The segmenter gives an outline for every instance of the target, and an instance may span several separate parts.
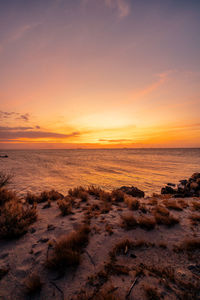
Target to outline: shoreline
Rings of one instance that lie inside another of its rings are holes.
[[[175,194],[163,194],[146,197],[136,188],[124,187],[110,193],[99,188],[90,186],[86,189],[81,187],[70,189],[65,196],[55,191],[43,192],[39,196],[28,194],[24,205],[20,202],[12,192],[0,188],[1,212],[1,223],[3,214],[10,213],[7,226],[9,237],[2,230],[2,222],[0,230],[1,237],[0,254],[0,296],[4,299],[54,299],[81,300],[94,299],[100,300],[107,299],[115,300],[132,299],[136,300],[145,299],[198,299],[199,295],[200,275],[199,256],[200,252],[200,197],[174,197]],[[10,223],[17,211],[19,219],[15,219],[15,223]],[[3,204],[2,199],[7,199]]]

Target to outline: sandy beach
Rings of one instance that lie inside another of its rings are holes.
[[[0,298],[8,300],[19,299],[130,299],[200,299],[200,267],[199,263],[200,245],[200,233],[199,229],[200,215],[200,197],[175,197],[169,194],[142,197],[140,193],[138,197],[134,197],[120,190],[116,190],[110,193],[95,187],[84,188],[80,187],[68,191],[68,195],[63,195],[55,191],[44,192],[39,195],[28,194],[26,199],[14,200],[19,201],[23,208],[24,224],[9,216],[5,222],[5,208],[8,213],[14,196],[3,188],[1,190],[1,222],[0,271]],[[7,200],[3,204],[6,192]],[[13,214],[15,209],[11,209]],[[18,215],[20,210],[18,206]]]

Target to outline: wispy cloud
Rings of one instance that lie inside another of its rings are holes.
[[[169,79],[169,75],[175,71],[167,71],[162,73],[161,73],[157,75],[157,77],[155,81],[144,88],[137,92],[132,94],[132,95],[134,98],[138,97],[142,97],[150,94],[154,91],[158,89],[161,86]]]
[[[132,139],[99,139],[99,142],[103,142],[116,143],[130,142],[134,142],[133,141]]]
[[[3,120],[14,119],[23,121],[28,122],[30,121],[30,114],[28,113],[23,114],[16,112],[10,112],[4,111],[0,111],[0,120]]]
[[[9,130],[0,131],[0,139],[3,140],[11,140],[27,138],[29,139],[48,138],[52,138],[54,139],[59,138],[63,138],[63,139],[75,137],[80,136],[80,132],[74,132],[67,134],[58,133],[41,131],[28,131],[24,130],[18,131],[14,131],[9,129]]]
[[[126,16],[130,14],[131,8],[130,4],[130,0],[104,0],[106,5],[107,6],[113,9],[116,9],[120,18],[126,17]]]

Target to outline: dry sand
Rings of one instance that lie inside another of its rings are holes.
[[[143,214],[142,210],[130,210],[124,202],[113,204],[109,213],[94,212],[90,226],[89,243],[82,253],[80,265],[75,269],[71,268],[67,269],[64,275],[60,277],[57,272],[48,270],[45,266],[48,246],[51,241],[57,240],[60,236],[68,234],[79,227],[88,208],[94,203],[99,204],[99,199],[89,195],[89,199],[86,203],[77,198],[75,203],[81,203],[79,208],[73,207],[72,214],[62,217],[56,201],[52,202],[50,208],[42,209],[44,203],[37,204],[38,219],[29,229],[25,235],[15,240],[1,241],[0,248],[0,268],[8,268],[8,272],[0,281],[0,299],[10,300],[35,299],[45,300],[50,299],[74,299],[84,290],[90,295],[97,295],[95,299],[102,290],[108,290],[110,296],[116,295],[117,299],[132,299],[136,300],[145,299],[200,299],[200,294],[189,298],[186,292],[193,288],[192,284],[200,286],[200,263],[199,258],[200,250],[175,252],[174,247],[181,244],[186,239],[200,239],[199,223],[192,225],[189,217],[193,214],[200,215],[200,211],[194,211],[192,204],[194,200],[200,203],[200,198],[173,199],[174,202],[182,200],[190,206],[179,211],[170,209],[170,214],[178,218],[181,222],[171,227],[156,224],[155,228],[151,230],[142,229],[138,225],[135,229],[127,230],[121,227],[123,215],[132,214],[137,218],[141,216],[151,216],[156,205],[152,205],[151,200],[157,200],[160,205],[169,196],[162,196],[143,198],[138,200],[146,205],[147,212]],[[116,255],[116,261],[112,263],[109,253],[117,243],[126,239],[135,242],[140,241],[149,242],[153,245],[131,249],[127,247],[120,253]],[[26,295],[24,282],[31,273],[38,273],[43,284],[40,293]],[[114,265],[120,265],[119,272],[108,272],[108,277],[104,279],[104,266],[110,262]],[[149,294],[144,290],[148,287],[152,287],[159,297]],[[105,231],[109,224],[114,232]],[[163,269],[168,271],[167,275],[163,274]],[[50,256],[53,247],[48,250]],[[137,276],[140,269],[144,270]],[[185,285],[190,283],[191,287]],[[122,267],[125,267],[125,272]]]

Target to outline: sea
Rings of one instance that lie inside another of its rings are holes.
[[[161,188],[168,183],[177,183],[182,179],[187,179],[195,172],[200,172],[200,148],[190,149],[161,149],[81,149],[51,150],[0,150],[0,155],[8,154],[8,158],[0,158],[0,172],[2,171],[12,175],[12,181],[9,188],[16,191],[19,195],[25,195],[28,191],[37,194],[42,191],[54,189],[66,195],[69,188],[92,185],[98,186],[106,190],[112,190],[124,186],[135,186],[144,191],[149,196],[155,193],[160,193]]]

